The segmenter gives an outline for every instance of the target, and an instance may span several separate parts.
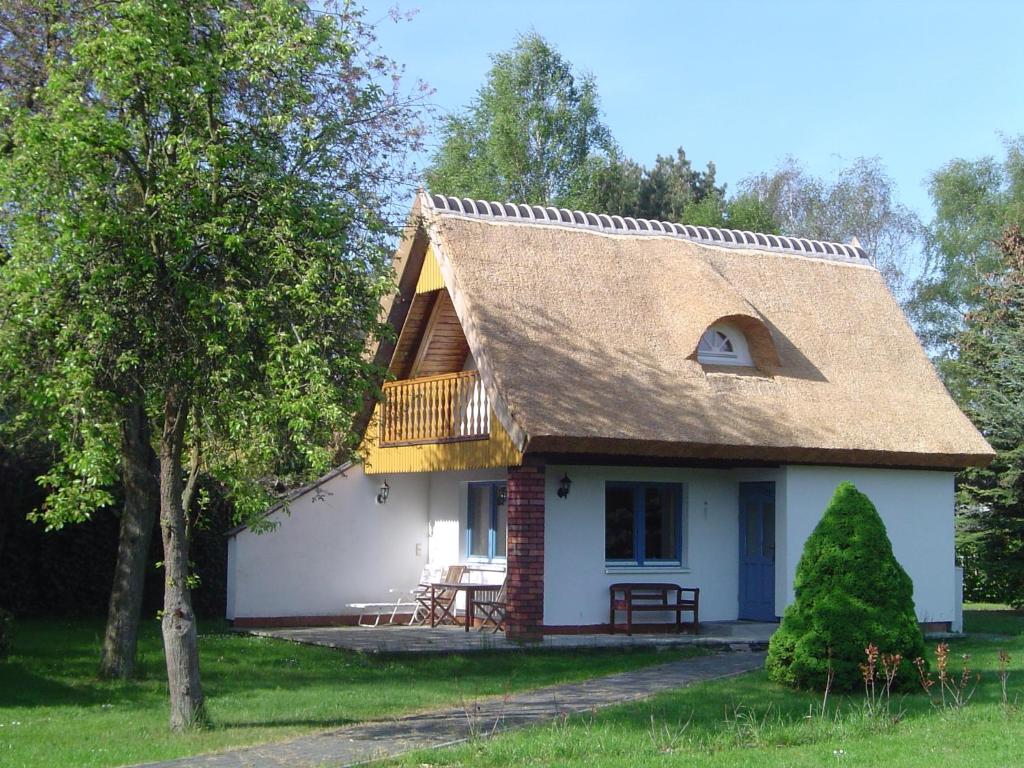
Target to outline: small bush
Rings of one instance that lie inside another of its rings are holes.
[[[5,660],[9,654],[11,649],[13,629],[13,615],[0,607],[0,661]]]
[[[864,686],[861,667],[867,647],[872,643],[884,654],[898,654],[903,658],[895,685],[905,688],[918,676],[910,661],[924,656],[924,643],[914,610],[912,581],[895,558],[882,520],[870,500],[849,482],[839,485],[822,518],[806,542],[795,576],[795,601],[786,609],[781,625],[771,640],[766,664],[770,679],[803,688],[825,689],[831,673],[833,690],[850,691]]]

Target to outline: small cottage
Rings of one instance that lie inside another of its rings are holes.
[[[479,580],[507,583],[507,631],[511,637],[607,630],[609,622],[609,584],[671,582],[699,588],[701,620],[774,620],[793,598],[793,578],[803,545],[839,482],[850,480],[871,498],[885,521],[896,555],[913,580],[918,619],[930,628],[949,629],[958,608],[954,552],[954,478],[957,470],[990,462],[994,452],[952,400],[882,278],[860,246],[420,193],[395,260],[398,291],[385,311],[397,337],[375,352],[391,377],[359,423],[364,436],[361,460],[339,468],[270,513],[276,529],[261,536],[241,527],[230,534],[228,617],[239,624],[351,623],[361,602],[387,601],[416,584],[424,567],[468,563]]]

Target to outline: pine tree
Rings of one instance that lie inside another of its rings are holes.
[[[996,271],[984,280],[978,292],[977,309],[967,315],[965,330],[958,336],[959,357],[955,365],[955,374],[962,383],[962,406],[998,453],[989,467],[967,470],[961,477],[959,497],[961,555],[968,548],[972,554],[973,566],[980,576],[976,586],[992,599],[1004,600],[1018,607],[1024,606],[1024,234],[1018,226],[1009,227],[1001,241]]]

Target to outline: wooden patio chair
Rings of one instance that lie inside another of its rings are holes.
[[[417,586],[407,592],[411,597],[411,602],[413,609],[409,622],[410,626],[424,624],[429,618],[430,584],[440,576],[441,571],[437,568],[428,565],[423,567]]]
[[[506,588],[507,581],[503,581],[493,599],[487,600],[474,600],[474,609],[481,622],[478,630],[482,631],[488,622],[492,623],[494,633],[504,629],[507,599]]]
[[[432,604],[432,587],[428,582],[420,585],[422,593],[418,587],[416,599],[418,605],[417,614],[422,616],[421,624],[431,619],[431,610],[435,612],[434,623],[439,624],[458,624],[455,614],[458,591],[453,589],[444,589],[436,593]],[[447,583],[461,583],[466,571],[466,566],[459,564],[448,566],[443,570],[440,581]]]

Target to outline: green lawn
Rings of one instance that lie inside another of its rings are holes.
[[[113,766],[175,757],[280,739],[355,722],[444,705],[457,705],[474,697],[587,678],[681,658],[685,651],[480,653],[442,657],[393,656],[381,658],[217,631],[200,637],[202,676],[214,727],[198,734],[178,736],[168,733],[165,673],[157,623],[151,622],[144,627],[140,645],[141,680],[127,684],[98,682],[95,677],[102,626],[97,622],[23,621],[16,623],[13,655],[0,665],[0,766],[7,768],[71,766]]]
[[[976,633],[1021,635],[1024,631],[1024,610],[1012,610],[1008,606],[996,604],[977,603],[965,606],[964,623],[965,632]]]
[[[891,710],[898,718],[865,716],[862,696],[832,698],[825,717],[820,716],[821,696],[794,692],[769,682],[762,671],[660,695],[647,702],[623,706],[450,749],[412,754],[394,764],[409,766],[564,766],[568,768],[592,768],[628,766],[814,766],[833,765],[932,768],[945,765],[996,766],[1019,765],[1024,754],[1024,614],[987,605],[985,610],[967,612],[966,627],[987,633],[1001,631],[1002,638],[967,638],[950,642],[952,655],[971,654],[970,665],[983,673],[982,681],[969,705],[959,710],[945,710],[932,704],[922,693],[892,699]],[[1000,648],[1010,652],[1009,707],[1003,707],[996,669]]]

